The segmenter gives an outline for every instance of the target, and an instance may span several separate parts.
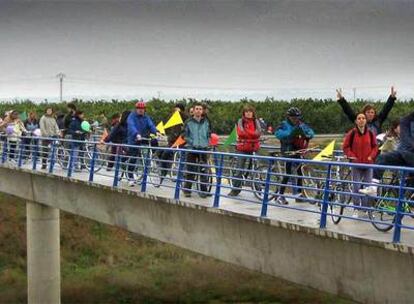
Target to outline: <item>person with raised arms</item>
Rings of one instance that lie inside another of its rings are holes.
[[[367,127],[376,135],[381,133],[382,126],[384,122],[387,118],[395,103],[397,92],[392,85],[390,95],[387,101],[378,115],[374,106],[370,104],[364,106],[361,112],[365,115],[367,122]],[[353,124],[356,119],[357,115],[356,114],[342,94],[342,89],[337,89],[337,101],[341,107],[344,113]]]

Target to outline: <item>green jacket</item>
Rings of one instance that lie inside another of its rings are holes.
[[[186,141],[186,147],[190,149],[207,149],[209,145],[210,131],[211,126],[209,121],[207,118],[203,118],[199,121],[193,118],[191,118],[186,121],[184,129],[184,137]]]

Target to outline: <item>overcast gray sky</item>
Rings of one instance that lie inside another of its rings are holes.
[[[335,87],[344,87],[347,95],[352,98],[352,88],[356,87],[357,97],[384,98],[392,84],[396,85],[401,97],[409,98],[414,96],[414,1],[212,1],[36,1],[0,1],[0,98],[27,97],[58,97],[58,81],[54,76],[61,71],[67,75],[64,83],[64,97],[85,96],[149,97],[159,95],[164,98],[194,97],[225,98],[235,99],[246,96],[258,99],[270,96],[277,98],[310,97],[334,97]]]

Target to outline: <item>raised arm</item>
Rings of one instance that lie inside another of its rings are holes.
[[[341,107],[344,113],[352,123],[354,123],[356,118],[356,114],[355,113],[352,109],[349,104],[343,96],[342,93],[342,89],[338,89],[336,90],[337,94],[337,101]]]
[[[390,95],[386,103],[379,114],[377,116],[378,122],[379,120],[380,125],[387,119],[388,115],[392,109],[394,105],[396,100],[396,96],[397,92],[393,86],[392,85]]]

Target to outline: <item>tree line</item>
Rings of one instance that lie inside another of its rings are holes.
[[[213,131],[219,134],[229,134],[240,116],[243,105],[250,104],[256,106],[257,116],[263,118],[267,124],[276,128],[283,119],[288,108],[294,106],[301,109],[305,121],[310,124],[317,134],[325,134],[344,133],[353,126],[348,120],[335,100],[327,99],[323,100],[315,99],[294,99],[290,101],[282,101],[268,98],[262,101],[256,101],[245,99],[239,101],[201,100],[208,105],[209,112],[208,116],[213,126]],[[133,109],[136,100],[85,100],[75,99],[71,102],[76,104],[79,109],[85,112],[86,119],[95,120],[102,114],[109,118],[114,114]],[[22,113],[35,111],[39,117],[44,113],[46,107],[53,107],[57,113],[66,113],[66,103],[35,103],[29,100],[6,102],[0,103],[0,113],[4,114],[8,110],[16,110]],[[153,98],[147,102],[147,112],[153,119],[156,124],[162,120],[166,122],[170,116],[174,103],[184,103],[188,109],[197,100],[191,99],[173,100],[169,101]],[[384,128],[388,126],[390,122],[414,110],[414,99],[402,102],[397,102],[391,112]],[[380,112],[385,101],[373,101],[358,100],[350,104],[356,111],[362,109],[363,105],[369,102]]]

